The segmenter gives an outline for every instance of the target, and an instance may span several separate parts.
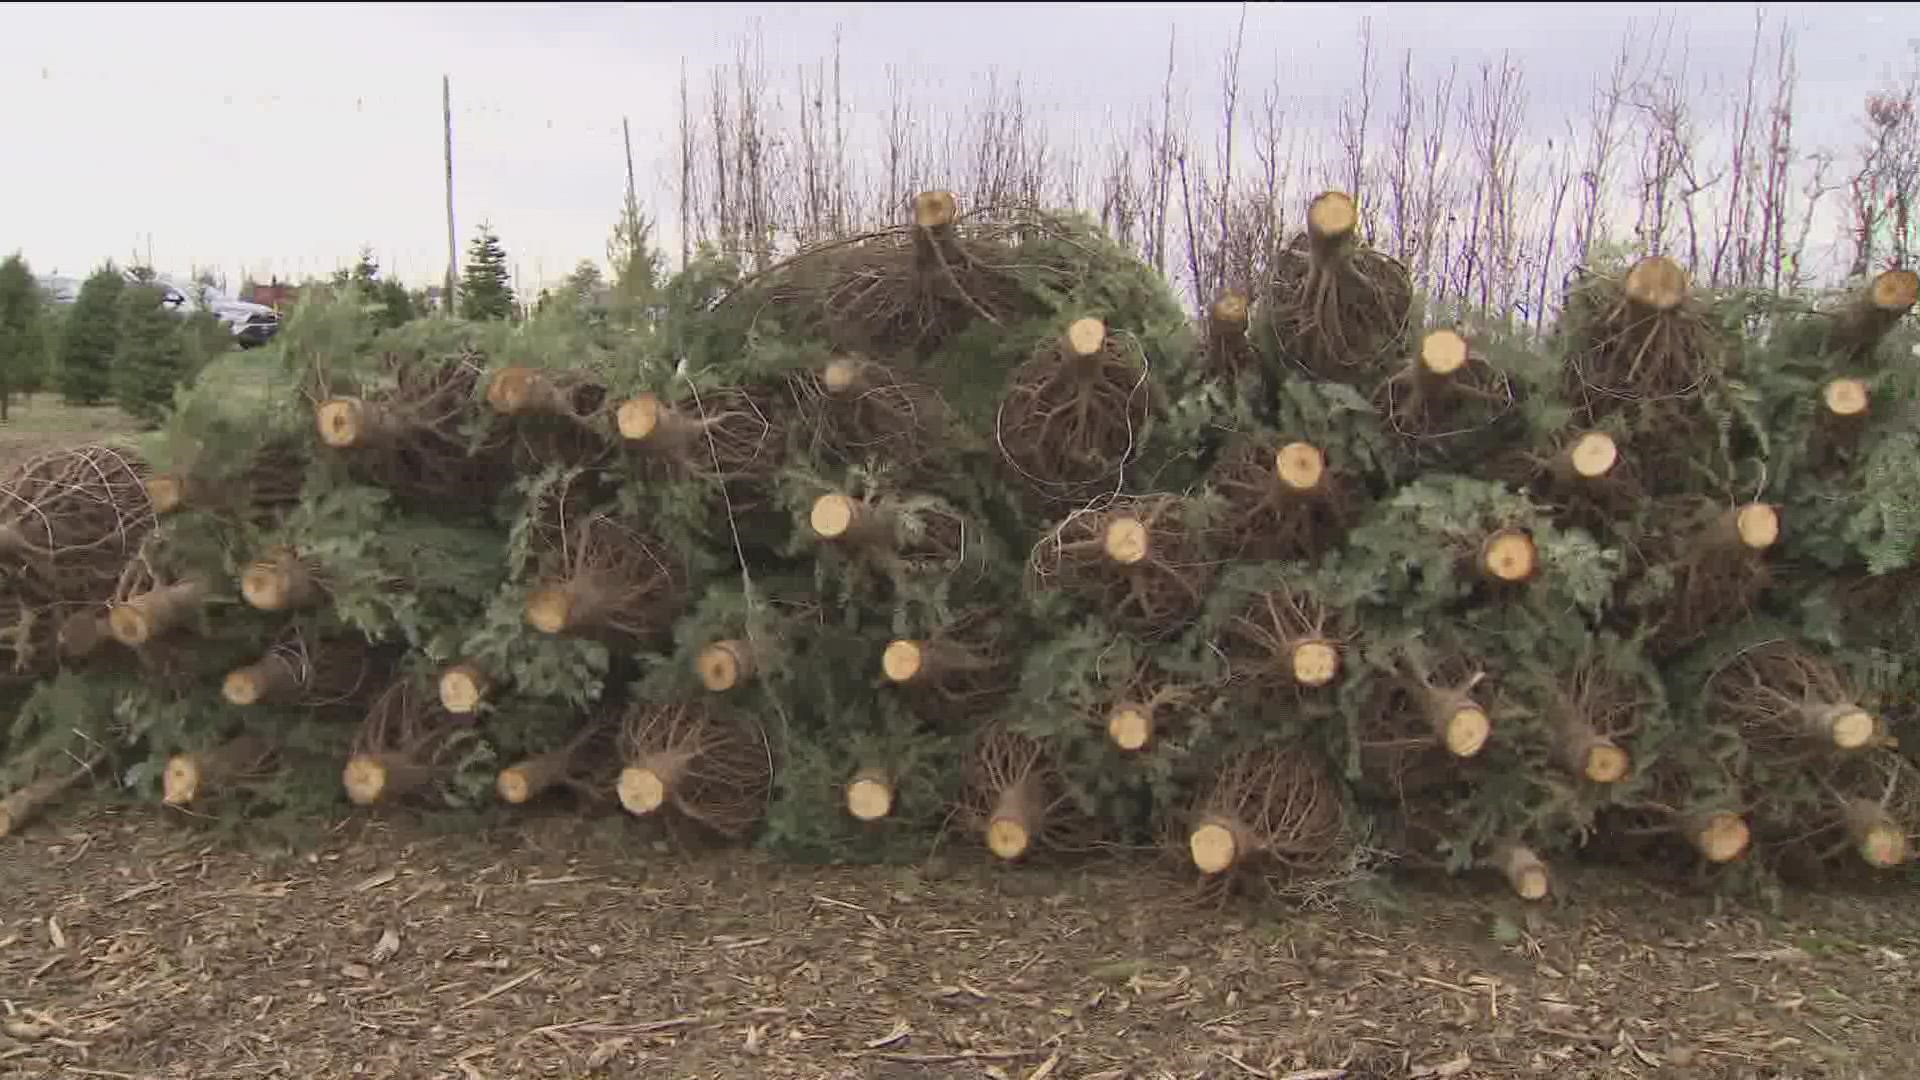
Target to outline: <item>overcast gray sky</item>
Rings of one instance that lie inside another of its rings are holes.
[[[0,201],[0,252],[23,251],[38,272],[80,275],[107,256],[124,262],[137,245],[168,273],[215,265],[229,275],[326,273],[370,243],[388,268],[415,284],[437,279],[445,265],[439,76],[453,77],[457,206],[462,247],[480,218],[493,221],[526,278],[556,277],[580,257],[601,258],[624,182],[618,124],[631,117],[644,192],[663,212],[680,64],[696,73],[731,60],[738,39],[758,21],[776,78],[829,52],[840,27],[850,99],[880,104],[887,63],[903,65],[922,89],[961,95],[988,67],[1019,76],[1059,123],[1097,124],[1152,100],[1164,69],[1169,27],[1178,26],[1179,60],[1201,114],[1240,6],[1121,4],[967,6],[938,4],[628,5],[263,5],[226,7],[165,4],[135,6],[8,5],[0,18],[0,147],[7,187]],[[1534,121],[1556,124],[1579,108],[1630,20],[1671,12],[1685,35],[1694,75],[1729,85],[1742,76],[1755,7],[1744,4],[1301,4],[1252,6],[1244,65],[1253,86],[1280,70],[1304,107],[1331,115],[1341,91],[1357,79],[1356,27],[1370,13],[1384,55],[1411,47],[1422,66],[1512,51],[1525,63]],[[1803,143],[1850,143],[1861,99],[1905,61],[1920,32],[1920,4],[1766,5],[1799,32]]]

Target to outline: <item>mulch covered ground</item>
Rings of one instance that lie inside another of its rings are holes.
[[[633,820],[549,815],[470,824],[356,817],[293,835],[218,828],[157,809],[70,805],[0,846],[0,1077],[510,1077],[1057,1078],[1902,1077],[1920,1064],[1920,903],[1911,883],[1866,893],[1788,894],[1779,915],[1595,868],[1561,875],[1557,901],[1525,907],[1490,880],[1381,883],[1323,910],[1194,906],[1180,884],[1140,860],[1065,868],[991,866],[967,850],[915,867],[792,867],[745,852],[680,853],[652,841]]]

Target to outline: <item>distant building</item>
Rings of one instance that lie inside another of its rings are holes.
[[[250,302],[272,308],[277,312],[285,313],[298,298],[298,288],[293,285],[276,282],[271,284],[254,284],[244,299]]]

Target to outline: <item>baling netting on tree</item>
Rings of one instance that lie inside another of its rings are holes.
[[[1707,291],[1670,258],[1585,268],[1553,333],[1537,338],[1481,316],[1430,324],[1404,267],[1369,247],[1354,199],[1323,194],[1271,274],[1186,319],[1163,281],[1082,218],[958,203],[930,191],[899,226],[816,246],[754,274],[706,253],[664,285],[652,320],[617,332],[561,312],[513,324],[434,319],[377,332],[354,304],[310,297],[269,350],[212,369],[184,391],[146,457],[92,446],[41,455],[0,476],[0,644],[19,711],[5,734],[0,832],[18,826],[76,784],[115,785],[200,815],[550,802],[634,819],[682,843],[758,843],[794,859],[880,861],[969,846],[1011,863],[1152,847],[1210,898],[1245,892],[1308,902],[1383,866],[1485,872],[1530,899],[1551,893],[1554,863],[1587,853],[1734,881],[1777,871],[1880,871],[1910,858],[1920,819],[1914,700],[1920,688],[1920,515],[1911,275],[1898,271],[1814,304]]]

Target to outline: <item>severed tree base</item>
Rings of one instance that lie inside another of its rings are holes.
[[[1275,255],[1273,277],[1259,297],[1259,345],[1286,366],[1314,379],[1343,382],[1370,392],[1406,354],[1414,294],[1411,274],[1403,264],[1362,244],[1358,203],[1346,192],[1328,191],[1316,197],[1308,207],[1306,232]]]
[[[189,805],[199,800],[207,793],[235,780],[255,774],[275,752],[272,745],[259,736],[242,735],[209,750],[173,755],[167,762],[162,776],[163,804],[176,807]]]
[[[863,769],[848,782],[845,791],[845,803],[849,814],[857,820],[864,822],[875,822],[889,817],[893,813],[895,794],[893,779],[885,770]]]

